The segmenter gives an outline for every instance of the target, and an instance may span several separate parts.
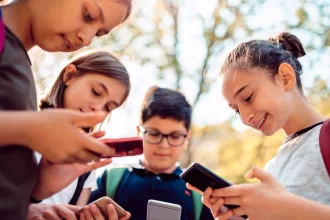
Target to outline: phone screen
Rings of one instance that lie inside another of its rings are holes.
[[[116,150],[116,154],[111,156],[101,156],[104,158],[113,157],[132,156],[141,155],[143,152],[143,142],[141,137],[132,137],[131,138],[127,138],[107,139],[102,139],[101,141],[108,145],[110,147],[115,149]]]

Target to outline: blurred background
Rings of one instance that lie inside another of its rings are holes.
[[[110,50],[125,64],[131,76],[132,90],[127,102],[120,108],[112,112],[110,123],[103,126],[108,137],[126,137],[136,135],[136,127],[139,121],[139,112],[143,97],[148,88],[153,85],[180,90],[194,107],[193,122],[193,137],[188,150],[181,160],[183,168],[194,161],[201,163],[233,183],[245,182],[244,174],[253,166],[264,167],[267,161],[275,155],[285,136],[281,131],[270,137],[265,137],[260,133],[244,126],[235,112],[228,107],[221,95],[219,71],[224,58],[238,43],[251,39],[268,39],[286,30],[298,36],[305,47],[307,55],[300,59],[304,67],[302,78],[306,95],[315,108],[330,117],[330,7],[329,0],[164,0],[135,0],[133,14],[125,24],[113,30],[112,34],[94,40],[91,46],[83,49],[100,48]],[[47,53],[35,47],[30,53],[39,96],[44,94],[56,78],[63,67],[75,53]]]

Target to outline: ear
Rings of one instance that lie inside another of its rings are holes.
[[[296,84],[296,75],[294,70],[290,64],[286,63],[283,63],[279,65],[278,72],[275,78],[280,82],[285,89],[286,90],[291,90],[295,88]]]
[[[141,132],[140,131],[139,126],[136,126],[136,128],[137,136],[141,136]]]
[[[73,79],[74,79],[77,71],[76,66],[74,64],[70,64],[66,66],[64,72],[63,77],[63,81],[65,84],[67,86],[71,84]]]
[[[190,141],[191,139],[192,133],[190,129],[187,134],[187,136],[185,142],[185,147],[183,148],[187,149]]]

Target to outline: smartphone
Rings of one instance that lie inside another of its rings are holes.
[[[116,211],[118,218],[119,219],[125,216],[126,215],[126,211],[114,201],[110,198],[105,196],[106,197],[101,197],[100,199],[96,200],[89,204],[87,205],[90,205],[95,204],[100,210],[103,216],[104,216],[107,220],[108,216],[107,212],[106,207],[108,204],[112,204],[114,207]],[[75,212],[75,214],[78,218],[78,220],[80,215],[83,211],[83,207]]]
[[[188,167],[185,171],[181,173],[180,177],[186,182],[199,189],[199,190],[204,192],[208,187],[215,189],[227,187],[232,185],[231,183],[225,180],[212,172],[200,164],[198,163],[194,163]],[[240,207],[237,205],[224,205],[229,209],[234,209]],[[240,216],[246,219],[248,217],[246,216]]]
[[[105,139],[101,139],[99,140],[106,144],[110,147],[115,149],[116,150],[116,154],[115,155],[107,156],[102,156],[102,158],[122,157],[123,156],[132,156],[141,155],[143,152],[143,142],[141,137],[131,137],[127,138],[114,138],[110,139],[110,138]]]
[[[182,208],[181,206],[177,204],[169,203],[161,201],[154,200],[150,200],[148,201],[147,210],[147,220],[180,220],[181,218],[181,212]]]

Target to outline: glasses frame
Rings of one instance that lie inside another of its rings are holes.
[[[188,135],[186,134],[181,134],[179,135],[184,137],[182,143],[177,145],[174,145],[171,143],[170,142],[168,138],[168,137],[173,134],[169,133],[171,134],[164,134],[160,132],[158,132],[162,137],[161,136],[160,141],[156,142],[150,142],[146,136],[147,133],[151,131],[146,130],[143,126],[138,126],[139,129],[143,134],[145,141],[150,144],[160,144],[163,140],[165,138],[167,142],[170,146],[177,147],[179,147],[183,145]]]

